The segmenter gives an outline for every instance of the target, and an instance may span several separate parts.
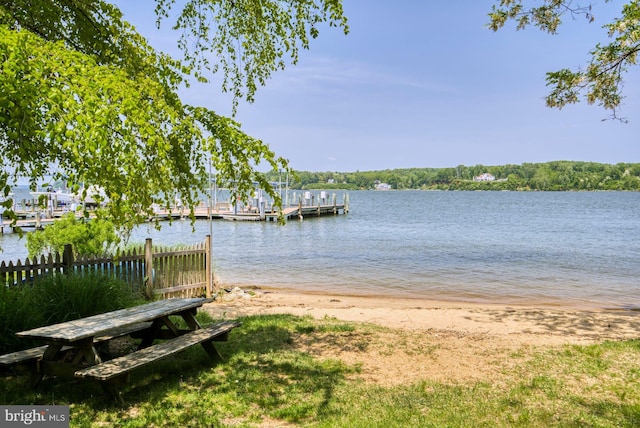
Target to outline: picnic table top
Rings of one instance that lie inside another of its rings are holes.
[[[108,331],[147,321],[151,321],[164,316],[174,315],[191,309],[200,307],[204,304],[212,301],[214,299],[200,298],[177,298],[157,301],[133,307],[100,314],[88,317],[33,329],[16,333],[16,336],[68,343],[74,342],[101,334]]]

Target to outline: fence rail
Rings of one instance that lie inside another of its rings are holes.
[[[116,277],[128,283],[132,290],[142,292],[149,299],[159,296],[163,298],[204,296],[211,297],[212,292],[211,257],[210,235],[203,242],[180,250],[173,250],[161,247],[154,247],[151,239],[147,239],[144,246],[132,249],[115,257],[74,257],[71,245],[66,245],[63,254],[56,253],[15,262],[0,262],[0,283],[6,286],[19,286],[48,275],[74,273],[97,273]]]

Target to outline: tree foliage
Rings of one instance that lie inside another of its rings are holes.
[[[572,70],[567,68],[547,73],[547,84],[551,89],[545,100],[549,107],[562,108],[568,104],[578,103],[582,97],[590,104],[596,104],[610,111],[613,118],[619,118],[618,114],[623,98],[622,91],[624,84],[624,76],[630,66],[636,65],[640,48],[640,1],[632,0],[623,6],[620,16],[604,26],[607,30],[610,38],[609,43],[597,44],[590,53],[591,61],[583,68]],[[510,21],[515,21],[519,30],[532,25],[551,34],[557,34],[563,18],[581,16],[590,23],[595,21],[595,12],[591,4],[584,5],[570,0],[546,0],[542,1],[510,0],[500,0],[499,5],[494,5],[489,16],[490,21],[488,25],[492,30],[497,31]]]
[[[328,0],[284,1],[280,0],[234,1],[188,0],[175,18],[171,13],[177,0],[157,0],[158,25],[165,19],[175,19],[174,29],[184,29],[179,39],[179,46],[185,54],[185,60],[189,67],[196,70],[198,78],[206,80],[208,73],[215,73],[222,68],[223,74],[222,90],[233,94],[235,101],[243,97],[252,102],[258,85],[264,85],[274,71],[284,69],[286,65],[285,56],[294,64],[298,61],[300,49],[309,49],[311,39],[319,36],[319,26],[327,21],[330,26],[340,26],[347,30],[346,19],[342,14],[342,0]],[[216,62],[212,63],[208,55],[209,51],[215,53]],[[261,64],[257,68],[250,64]]]
[[[5,198],[5,215],[12,217],[10,191],[19,178],[27,178],[33,187],[47,176],[66,181],[77,191],[85,184],[103,188],[108,200],[106,207],[110,219],[119,227],[129,228],[150,216],[154,203],[169,208],[177,198],[191,208],[198,204],[200,194],[209,184],[208,163],[212,163],[220,181],[233,181],[239,195],[247,195],[256,181],[275,194],[256,166],[262,163],[288,171],[288,162],[278,156],[263,142],[244,133],[239,123],[203,107],[187,105],[179,99],[178,90],[195,78],[205,81],[211,73],[220,72],[224,78],[221,90],[232,92],[236,101],[243,96],[251,102],[258,86],[265,83],[273,71],[284,68],[286,55],[295,64],[299,49],[309,47],[309,39],[318,36],[318,27],[323,21],[347,30],[340,0],[225,1],[191,0],[184,4],[173,28],[183,31],[179,43],[186,55],[180,61],[156,51],[126,22],[117,6],[101,0],[5,0],[0,5],[0,184]],[[175,0],[156,0],[159,21],[168,17]]]
[[[27,234],[27,243],[28,257],[38,257],[46,254],[63,253],[65,244],[71,244],[75,256],[100,256],[112,253],[119,240],[112,222],[106,219],[99,218],[89,221],[85,218],[77,219],[74,213],[68,213],[53,223],[38,231]]]
[[[618,112],[623,99],[622,91],[624,84],[624,77],[630,66],[636,65],[640,48],[640,1],[632,0],[623,5],[620,16],[604,26],[607,30],[610,39],[608,43],[597,44],[590,53],[591,60],[584,68],[573,70],[567,68],[547,73],[547,85],[552,88],[546,99],[546,103],[549,107],[562,108],[567,105],[579,102],[582,96],[589,104],[596,104],[610,111],[613,118],[619,118]],[[489,28],[495,31],[501,28],[509,21],[515,21],[519,30],[532,25],[551,34],[556,34],[564,16],[572,17],[581,16],[589,23],[595,22],[595,12],[591,4],[582,5],[572,0],[551,0],[537,1],[515,0],[500,0],[498,5],[494,5],[490,14]],[[612,0],[604,0],[608,3]]]

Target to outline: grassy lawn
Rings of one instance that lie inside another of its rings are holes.
[[[200,346],[134,372],[122,392],[125,406],[115,405],[104,396],[100,387],[92,382],[45,379],[35,393],[24,376],[5,376],[0,384],[0,404],[71,404],[71,426],[88,427],[248,427],[271,426],[346,427],[549,427],[640,427],[640,341],[609,342],[588,346],[568,346],[513,352],[507,364],[501,365],[496,379],[462,382],[438,382],[416,378],[414,383],[387,386],[369,381],[361,375],[363,365],[313,353],[313,344],[338,351],[347,345],[365,361],[370,344],[389,340],[390,333],[400,337],[393,351],[400,354],[417,352],[404,333],[372,325],[288,315],[269,315],[242,318],[243,326],[232,331],[229,341],[216,344],[225,362],[213,365]],[[424,349],[427,354],[438,349]]]

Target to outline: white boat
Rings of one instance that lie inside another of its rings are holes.
[[[86,188],[86,193],[84,188],[80,189],[74,196],[77,202],[83,203],[86,205],[97,205],[99,200],[102,204],[108,201],[105,190],[98,186],[91,185]],[[85,193],[85,197],[83,199],[83,192]]]
[[[41,196],[45,196],[47,200],[56,201],[58,205],[70,205],[75,202],[78,202],[78,199],[73,194],[65,192],[61,189],[55,190],[50,189],[45,191],[36,191],[28,192],[35,198],[40,198]]]

